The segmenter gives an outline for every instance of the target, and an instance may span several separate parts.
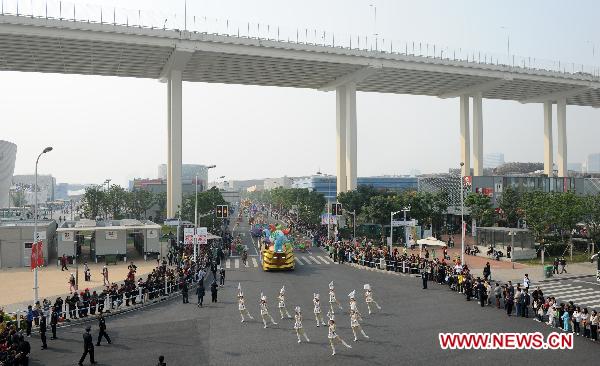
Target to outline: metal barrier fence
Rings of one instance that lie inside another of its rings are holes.
[[[104,297],[104,301],[99,301],[94,305],[89,304],[85,307],[76,305],[71,307],[64,301],[59,314],[59,321],[57,325],[63,325],[67,322],[71,322],[75,320],[86,320],[101,312],[114,314],[143,307],[166,299],[172,297],[181,292],[179,282],[165,281],[164,288],[162,286],[151,291],[146,291],[141,287],[137,287],[137,294],[132,296],[128,295],[116,295],[108,294]],[[27,320],[28,310],[19,310],[5,314],[11,319],[6,322],[10,324],[16,324],[17,330],[22,330],[22,323],[26,324]],[[42,309],[40,314],[34,313],[31,326],[31,331],[35,331],[39,329],[40,320],[42,316],[46,318],[46,323],[50,325],[51,310]],[[196,283],[196,276],[191,276],[187,282],[193,285]]]

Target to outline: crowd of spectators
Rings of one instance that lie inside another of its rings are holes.
[[[466,301],[477,300],[481,307],[494,306],[505,311],[508,316],[515,316],[530,318],[561,330],[585,337],[597,342],[599,336],[598,331],[600,316],[596,310],[579,306],[572,301],[560,302],[554,297],[544,295],[543,291],[538,287],[532,291],[530,287],[531,281],[526,273],[522,282],[513,285],[511,281],[503,283],[493,281],[489,261],[485,266],[480,277],[474,274],[466,264],[462,265],[459,257],[451,258],[448,254],[446,247],[441,248],[441,256],[437,258],[434,248],[431,254],[426,247],[419,255],[395,248],[390,254],[387,246],[363,239],[355,242],[329,240],[325,242],[325,248],[333,260],[339,263],[347,262],[383,270],[421,275],[427,281],[433,281],[446,286],[451,290],[464,296]]]

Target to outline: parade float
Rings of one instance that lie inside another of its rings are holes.
[[[280,225],[276,225],[271,224],[262,228],[262,234],[259,240],[261,250],[262,264],[263,271],[289,270],[293,270],[295,266],[295,260],[293,248],[288,239],[289,229],[285,229]]]

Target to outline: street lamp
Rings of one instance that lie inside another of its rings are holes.
[[[347,212],[353,215],[353,239],[355,246],[356,244],[356,210],[355,210]]]
[[[38,156],[36,160],[35,171],[35,180],[34,195],[35,193],[34,202],[34,229],[33,242],[37,243],[38,238],[37,227],[38,203],[38,165],[40,157],[44,154],[48,152],[52,151],[53,147],[46,147]],[[37,262],[34,268],[34,305],[38,300],[38,273]]]
[[[392,211],[390,214],[390,237],[389,250],[389,254],[393,253],[392,252],[393,234],[393,219],[394,215],[402,211]]]
[[[465,233],[464,210],[464,188],[463,186],[464,176],[463,172],[464,162],[460,162],[460,186],[461,208],[461,266],[464,266],[464,255],[465,249],[464,251],[465,239]]]

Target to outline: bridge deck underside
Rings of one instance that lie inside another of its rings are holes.
[[[2,33],[0,28],[0,70],[148,78],[158,79],[175,46],[145,42],[134,43],[104,41],[64,37],[48,37],[9,33]],[[244,54],[243,50],[235,53],[196,50],[183,71],[183,81],[318,89],[365,67],[364,59],[354,64],[348,57],[348,62],[320,61],[311,56],[304,60],[298,57],[285,57],[285,50],[281,50],[282,57],[261,56],[255,52]],[[395,67],[384,66],[357,83],[357,91],[437,96],[490,82],[496,78],[486,76],[481,73],[451,72],[413,68],[404,68],[400,63]],[[484,99],[520,100],[578,89],[580,85],[567,83],[558,78],[554,80],[531,80],[525,77],[519,79],[518,74],[503,83],[482,92]],[[600,107],[600,89],[591,88],[568,96],[567,104]],[[255,50],[258,46],[245,46]]]

